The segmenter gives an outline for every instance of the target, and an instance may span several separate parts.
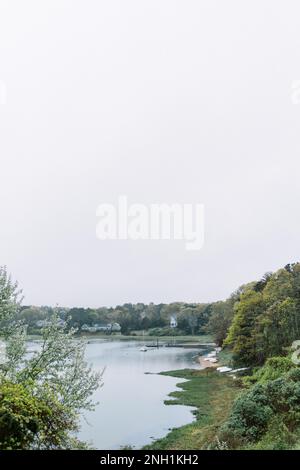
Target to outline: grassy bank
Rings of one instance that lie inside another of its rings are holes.
[[[224,374],[221,374],[210,368],[201,371],[187,369],[162,373],[161,374],[188,380],[177,385],[181,389],[171,393],[172,399],[165,402],[168,406],[174,404],[192,406],[196,408],[195,413],[195,421],[182,427],[173,429],[167,436],[154,442],[146,447],[146,449],[173,450],[207,449],[216,442],[217,430],[221,423],[226,420],[234,399],[241,390],[233,379]]]
[[[141,334],[126,335],[118,334],[114,334],[110,335],[98,332],[96,333],[88,333],[84,332],[77,335],[89,340],[96,339],[104,339],[114,341],[144,341],[148,344],[149,343],[156,343],[157,339],[159,340],[159,343],[164,343],[168,342],[173,343],[175,340],[175,343],[199,343],[199,345],[207,343],[212,343],[213,339],[211,335],[197,335],[164,336],[156,336],[148,335],[146,331],[144,336]],[[36,340],[41,339],[42,334],[29,334],[28,337],[29,340]]]
[[[212,336],[208,335],[202,335],[194,336],[190,335],[174,336],[153,336],[149,335],[145,332],[145,336],[136,334],[134,335],[126,335],[116,334],[110,335],[98,333],[91,333],[89,334],[85,333],[80,335],[89,339],[103,339],[121,341],[144,341],[148,344],[149,343],[156,343],[157,339],[159,340],[159,343],[163,343],[168,342],[173,343],[175,340],[175,343],[197,343],[202,344],[209,343],[213,342]]]

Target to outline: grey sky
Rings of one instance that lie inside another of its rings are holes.
[[[0,0],[0,82],[6,86],[6,102],[0,105],[0,207],[1,213],[0,264],[6,264],[25,291],[25,303],[96,306],[130,302],[208,301],[223,298],[241,284],[298,259],[300,231],[299,206],[300,105],[292,104],[291,87],[294,80],[300,79],[300,9],[298,1],[166,0],[10,1]],[[132,203],[190,202],[206,204],[205,245],[201,252],[187,252],[181,241],[99,241],[96,237],[96,208],[100,202],[116,202],[119,194],[125,194]]]

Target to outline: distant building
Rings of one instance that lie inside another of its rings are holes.
[[[117,332],[121,331],[121,326],[117,323],[111,323],[107,324],[97,324],[89,325],[85,324],[81,326],[81,331],[91,332],[89,333],[101,332],[108,333],[113,332]]]
[[[38,320],[36,323],[36,327],[39,328],[44,328],[49,326],[53,323],[49,320],[45,320],[47,319],[43,320]],[[60,319],[59,319],[57,323],[59,327],[60,328],[64,328],[66,326],[66,322],[64,320]]]
[[[107,327],[110,331],[115,332],[120,332],[121,330],[121,325],[120,327],[119,323],[113,322],[115,323],[109,324],[108,323]]]
[[[172,328],[176,328],[177,326],[177,321],[176,316],[172,315],[170,318],[170,327]]]

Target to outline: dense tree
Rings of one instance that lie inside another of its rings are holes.
[[[71,411],[57,401],[56,397],[48,392],[48,396],[39,397],[30,383],[24,384],[18,384],[7,381],[2,381],[0,385],[0,450],[19,449],[42,449],[71,448],[78,445],[75,439],[69,434],[77,430],[76,422]]]
[[[157,304],[151,303],[147,305],[142,303],[134,304],[128,303],[111,308],[102,307],[95,309],[76,307],[69,309],[58,307],[54,309],[50,307],[38,307],[32,306],[21,309],[15,319],[23,321],[29,328],[29,332],[38,333],[37,321],[42,320],[49,320],[54,312],[62,319],[67,320],[68,328],[73,327],[80,331],[82,326],[86,324],[91,326],[97,324],[120,323],[122,334],[129,334],[134,331],[146,330],[159,328],[164,329],[169,328],[171,316],[175,316],[178,321],[178,331],[187,334],[196,334],[203,333],[210,316],[210,304],[188,304],[176,302],[169,304]]]
[[[300,333],[300,263],[287,266],[273,274],[268,273],[259,282],[250,284],[234,304],[234,316],[224,344],[232,347],[235,363],[243,365],[251,365],[262,364],[269,357],[286,354],[288,348],[294,340],[299,339]]]
[[[211,305],[209,318],[208,323],[206,328],[208,332],[213,334],[215,342],[218,346],[222,346],[225,339],[228,333],[229,328],[231,324],[234,312],[233,310],[234,302],[231,298],[226,301],[222,301],[216,302]]]
[[[39,320],[43,320],[47,317],[46,313],[45,309],[44,309],[37,307],[32,306],[21,310],[17,316],[18,319],[22,321],[22,320],[30,327],[34,327]]]
[[[223,424],[219,432],[219,441],[224,442],[230,449],[246,447],[264,438],[264,448],[277,449],[283,449],[293,445],[298,439],[298,431],[300,424],[300,368],[292,368],[287,372],[282,374],[282,365],[278,361],[271,366],[269,363],[268,368],[273,368],[273,375],[277,378],[268,380],[260,380],[253,386],[238,397],[234,403],[228,420]],[[280,370],[278,377],[276,373],[276,368],[279,364]]]
[[[228,335],[224,344],[232,346],[234,361],[239,365],[259,364],[263,361],[261,338],[256,335],[256,321],[265,309],[265,303],[262,294],[253,290],[249,290],[242,294],[240,300],[235,304],[233,321],[230,327]]]

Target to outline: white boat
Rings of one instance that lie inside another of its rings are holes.
[[[140,349],[141,352],[147,352],[148,351],[144,343],[144,347],[143,345]],[[143,332],[143,341],[144,339],[144,330]]]
[[[216,357],[216,353],[217,355],[216,351],[213,351],[207,354],[208,359],[209,358],[214,357]]]
[[[223,373],[229,372],[233,370],[232,368],[225,366],[220,366],[222,367],[218,367],[217,370],[218,372]]]

